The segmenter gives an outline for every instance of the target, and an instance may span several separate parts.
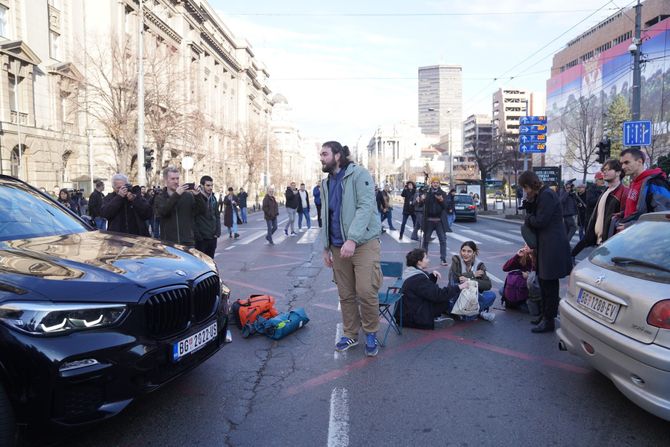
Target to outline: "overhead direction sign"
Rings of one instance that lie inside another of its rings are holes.
[[[546,153],[546,141],[547,135],[546,116],[523,116],[519,118],[520,125],[519,128],[519,152],[524,154],[529,153]]]
[[[547,121],[545,116],[523,116],[519,118],[520,125],[546,125]]]
[[[546,152],[546,144],[542,143],[528,143],[526,144],[520,144],[520,145],[519,149],[521,153],[542,153]]]
[[[627,121],[623,123],[623,146],[647,146],[651,145],[652,129],[652,122],[647,120],[648,121]]]

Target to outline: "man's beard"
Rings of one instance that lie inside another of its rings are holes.
[[[337,166],[337,162],[336,160],[332,160],[332,161],[326,164],[322,164],[322,172],[327,173],[334,173],[335,170]]]

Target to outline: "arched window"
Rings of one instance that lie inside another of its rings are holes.
[[[15,146],[13,150],[11,151],[10,160],[10,170],[11,176],[19,178],[19,173],[20,159],[19,150],[18,146]]]

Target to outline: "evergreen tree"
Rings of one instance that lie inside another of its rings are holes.
[[[631,119],[631,113],[627,101],[622,94],[614,97],[614,98],[610,104],[609,104],[604,125],[604,130],[611,140],[611,158],[618,159],[623,148],[623,122]]]

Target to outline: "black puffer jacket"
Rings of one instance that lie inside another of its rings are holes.
[[[403,316],[402,321],[403,327],[409,327],[423,329],[434,329],[434,321],[433,304],[448,302],[450,310],[458,298],[461,289],[456,285],[451,285],[447,287],[441,287],[437,285],[437,279],[435,276],[415,267],[408,267],[403,274],[404,281],[402,286],[403,300],[403,307],[402,305]]]

